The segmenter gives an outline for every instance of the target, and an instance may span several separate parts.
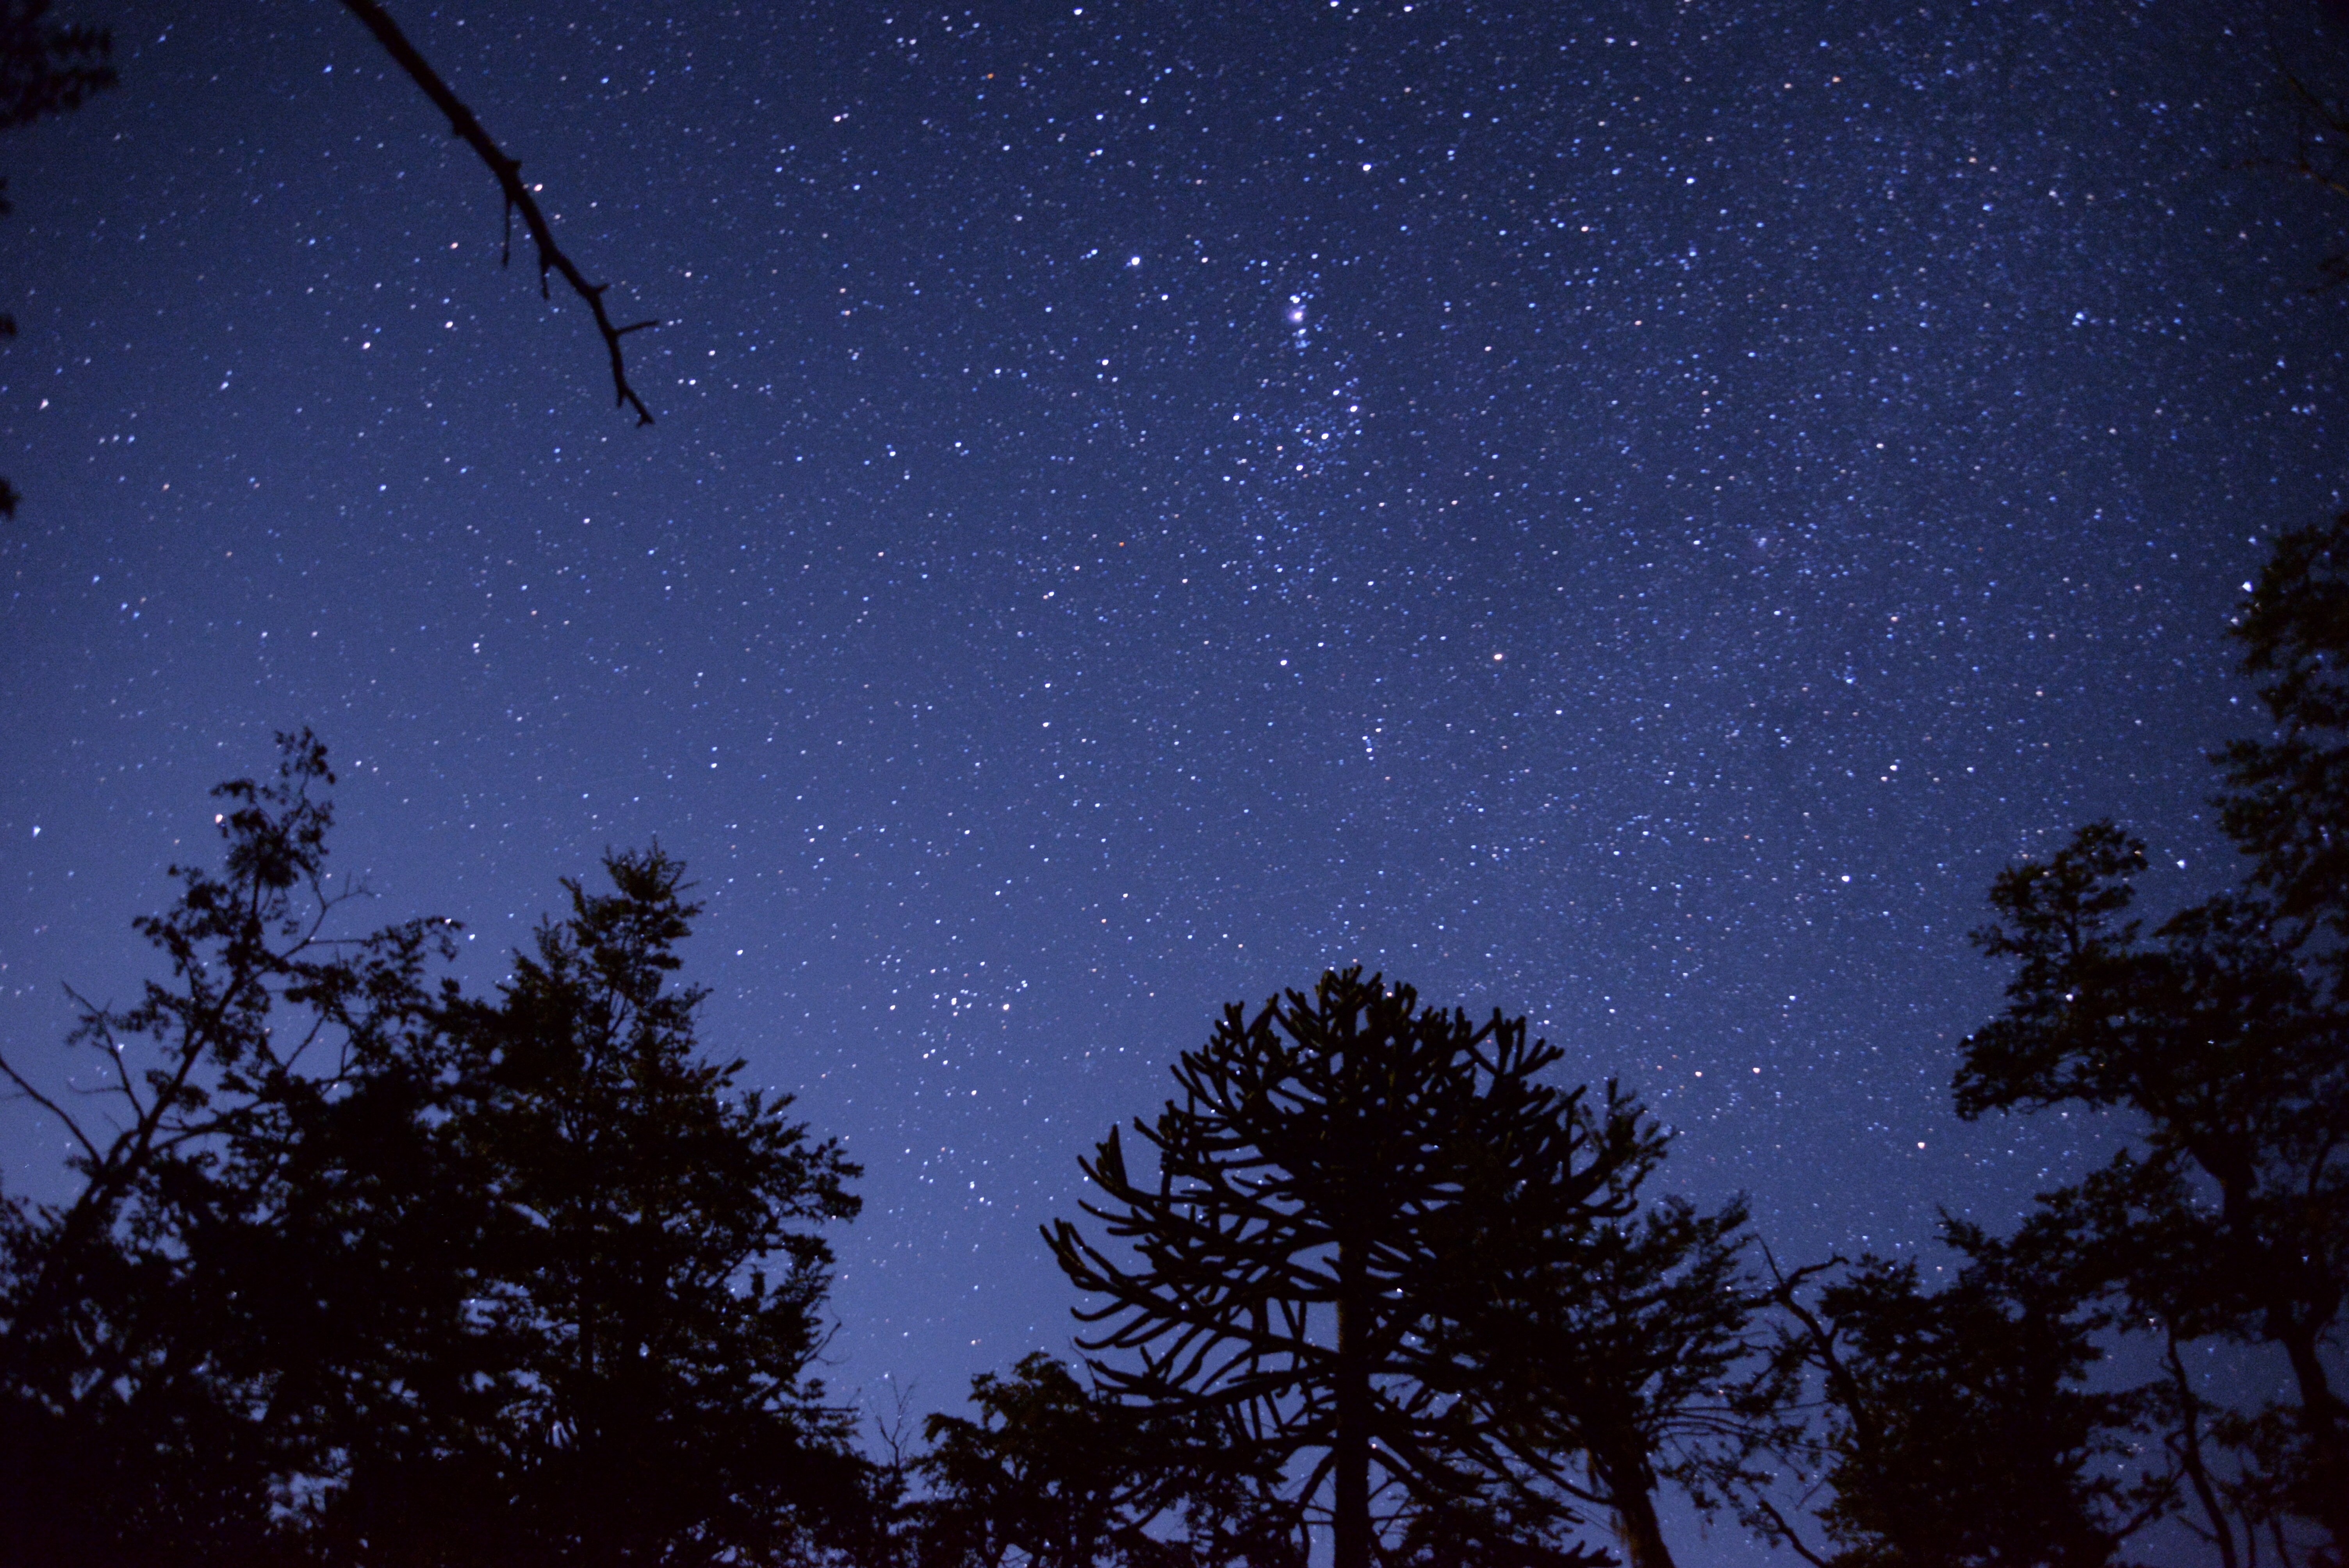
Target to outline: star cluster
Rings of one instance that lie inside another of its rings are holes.
[[[1215,1009],[1360,961],[1449,1004],[1528,1013],[1588,1078],[1619,1077],[1679,1131],[1670,1183],[1702,1200],[1744,1189],[1780,1256],[1923,1244],[1938,1204],[1998,1225],[2118,1130],[1953,1120],[1954,1045],[1995,1007],[2001,976],[1966,944],[1992,874],[2097,815],[2131,821],[2162,854],[2155,897],[2187,897],[2230,873],[2204,816],[2205,748],[2252,722],[2222,634],[2265,539],[2339,509],[2339,299],[2310,294],[2338,215],[2257,158],[2287,144],[2274,52],[2323,80],[2340,42],[2301,7],[1403,3],[447,6],[403,20],[510,150],[618,314],[665,318],[628,346],[657,426],[629,428],[580,310],[503,270],[494,191],[409,85],[326,0],[255,10],[130,0],[110,6],[124,87],[0,147],[13,184],[0,260],[23,334],[5,355],[0,448],[27,506],[3,536],[0,1044],[62,1076],[63,982],[122,995],[141,970],[127,920],[166,897],[163,865],[206,851],[206,785],[266,765],[271,728],[315,724],[341,763],[342,858],[395,913],[462,917],[480,978],[603,849],[661,839],[699,878],[709,1037],[864,1161],[865,1216],[843,1237],[833,1384],[951,1404],[971,1374],[1068,1341],[1067,1296],[1033,1230],[1079,1200],[1075,1159],[1117,1119],[1151,1110]],[[54,1181],[58,1140],[20,1107],[0,1122],[12,1191]]]

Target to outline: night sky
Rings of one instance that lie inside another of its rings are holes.
[[[2312,5],[1470,4],[1456,0],[988,5],[396,3],[393,14],[511,152],[619,315],[666,322],[628,343],[655,427],[621,415],[585,311],[498,263],[501,208],[489,175],[338,4],[78,3],[57,14],[113,26],[122,88],[1,142],[0,298],[22,330],[0,357],[0,468],[27,498],[0,544],[0,1047],[50,1083],[67,1074],[65,983],[120,1001],[150,966],[128,922],[168,901],[167,862],[212,856],[210,784],[271,766],[273,729],[315,725],[342,772],[337,861],[376,890],[367,923],[437,912],[466,921],[478,983],[605,849],[658,841],[688,861],[707,903],[688,971],[714,988],[703,1035],[864,1162],[863,1218],[842,1233],[830,1384],[886,1408],[893,1381],[931,1408],[1033,1347],[1068,1350],[1071,1295],[1034,1233],[1082,1195],[1076,1161],[1114,1119],[1154,1110],[1216,1010],[1361,962],[1443,1004],[1528,1014],[1578,1080],[1619,1076],[1679,1133],[1663,1184],[1708,1203],[1743,1189],[1782,1260],[1927,1243],[1938,1205],[2002,1228],[2124,1130],[2075,1119],[1958,1124],[1948,1107],[1958,1040],[1995,1010],[2002,975],[1967,945],[1996,869],[2109,813],[2152,841],[2157,904],[2233,876],[2207,820],[2204,748],[2253,724],[2223,630],[2267,540],[2341,507],[2343,297],[2313,294],[2341,211],[2254,157],[2289,149],[2276,61],[2338,81],[2342,42]],[[6,1190],[54,1192],[64,1140],[20,1105],[0,1113]]]

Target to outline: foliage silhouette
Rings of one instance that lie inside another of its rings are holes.
[[[77,108],[90,93],[116,85],[116,74],[110,64],[111,38],[109,30],[85,25],[60,25],[45,21],[50,0],[0,0],[0,129],[7,129]]]
[[[1304,1462],[1301,1496],[1327,1500],[1338,1568],[1364,1568],[1375,1549],[1374,1497],[1392,1491],[1389,1519],[1500,1517],[1490,1505],[1531,1506],[1474,1361],[1444,1331],[1492,1281],[1477,1272],[1496,1234],[1554,1235],[1630,1212],[1629,1185],[1661,1146],[1661,1134],[1610,1084],[1602,1107],[1536,1080],[1561,1054],[1498,1014],[1480,1026],[1462,1014],[1420,1009],[1414,992],[1353,971],[1326,973],[1310,996],[1292,991],[1254,1015],[1229,1006],[1206,1047],[1185,1054],[1174,1071],[1184,1095],[1137,1132],[1156,1157],[1155,1180],[1133,1178],[1116,1129],[1082,1167],[1102,1193],[1084,1210],[1139,1255],[1131,1266],[1097,1247],[1064,1219],[1045,1232],[1057,1261],[1079,1288],[1108,1298],[1079,1317],[1106,1326],[1085,1347],[1136,1353],[1139,1367],[1093,1361],[1105,1387],[1173,1417],[1228,1413],[1267,1463]],[[1568,1510],[1551,1509],[1545,1528],[1574,1522]]]
[[[1023,1358],[1008,1379],[983,1373],[972,1382],[977,1418],[934,1413],[924,1423],[928,1449],[916,1463],[932,1489],[921,1511],[919,1559],[925,1568],[997,1568],[1010,1563],[1050,1568],[1304,1568],[1306,1553],[1296,1509],[1279,1494],[1278,1474],[1233,1445],[1213,1419],[1165,1418],[1081,1384],[1061,1362],[1038,1352]]]
[[[1961,1115],[2068,1106],[2124,1109],[2142,1119],[2144,1140],[2080,1183],[2044,1196],[2045,1212],[2076,1238],[2081,1267],[2130,1304],[2133,1317],[2183,1339],[2215,1338],[2279,1350],[2290,1369],[2297,1402],[2230,1415],[2209,1429],[2251,1467],[2233,1491],[2317,1522],[2336,1562],[2349,1550],[2349,1418],[2325,1363],[2339,1349],[2343,1293],[2349,1284],[2349,1177],[2342,1159],[2348,1121],[2349,888],[2341,848],[2349,820],[2349,517],[2279,541],[2235,628],[2279,735],[2225,748],[2220,821],[2251,862],[2240,887],[2183,909],[2149,932],[2129,913],[2146,861],[2143,844],[2107,821],[2087,825],[2050,861],[2009,868],[1991,891],[2000,919],[1976,936],[1985,953],[2019,961],[2003,1014],[1967,1039],[1955,1088]],[[2203,1525],[2215,1539],[2236,1530],[2215,1513]],[[2256,1511],[2237,1523],[2256,1530],[2269,1521]]]
[[[1779,1417],[1774,1382],[1750,1377],[1745,1365],[1763,1346],[1753,1326],[1763,1297],[1742,1268],[1747,1215],[1741,1199],[1709,1215],[1669,1197],[1642,1214],[1524,1236],[1501,1235],[1475,1273],[1484,1293],[1466,1301],[1457,1324],[1438,1333],[1468,1352],[1482,1386],[1478,1398],[1495,1412],[1512,1446],[1539,1460],[1571,1496],[1611,1511],[1619,1542],[1631,1568],[1669,1568],[1672,1562],[1655,1511],[1660,1479],[1680,1483],[1709,1511],[1732,1487],[1751,1481],[1742,1461],[1774,1436]],[[1643,1184],[1664,1155],[1661,1143],[1645,1145],[1612,1183],[1627,1194]]]
[[[323,748],[306,733],[289,739],[275,779],[221,786],[224,871],[173,867],[182,890],[171,912],[137,923],[171,971],[121,1011],[85,1003],[74,1042],[98,1068],[117,1120],[111,1134],[84,1124],[3,1061],[17,1089],[55,1113],[73,1140],[79,1190],[64,1204],[9,1211],[1,1286],[0,1401],[9,1517],[26,1522],[1,1548],[22,1561],[204,1560],[260,1553],[274,1477],[302,1467],[305,1449],[338,1440],[337,1391],[321,1366],[400,1359],[417,1274],[368,1279],[367,1243],[339,1244],[339,1225],[269,1224],[286,1145],[322,1117],[359,1124],[386,1100],[431,1091],[439,1075],[421,1057],[440,1044],[430,1031],[410,1029],[429,1005],[421,975],[448,940],[439,923],[411,922],[346,945],[327,927],[349,892],[331,889],[323,867],[330,810],[313,790],[329,782]],[[414,1163],[396,1153],[383,1163],[395,1174]],[[305,1057],[334,1058],[314,1077]],[[362,1163],[385,1150],[352,1149]]]
[[[91,93],[116,85],[116,74],[110,63],[111,37],[106,30],[87,26],[63,26],[44,21],[49,0],[0,0],[0,130],[74,109]],[[0,479],[0,518],[13,517],[23,498],[5,479]],[[18,332],[14,315],[0,312],[0,339],[13,339]],[[9,212],[5,179],[0,179],[0,216]]]
[[[1825,1556],[1806,1544],[1785,1516],[1764,1501],[1765,1533],[1790,1544],[1808,1562],[1837,1568],[2106,1568],[2127,1540],[2169,1511],[2177,1494],[2174,1472],[2132,1468],[2164,1408],[2161,1387],[2092,1388],[2087,1381],[2116,1318],[2070,1271],[2074,1240],[2043,1217],[2006,1242],[1956,1221],[1944,1221],[1944,1241],[1966,1261],[1951,1283],[1926,1291],[1916,1261],[1866,1256],[1805,1301],[1802,1291],[1831,1264],[1779,1280],[1776,1295],[1787,1316],[1775,1358],[1788,1374],[1816,1376],[1824,1396],[1824,1429],[1816,1436],[1833,1498],[1818,1511],[1828,1538],[1842,1549]]]
[[[538,1547],[580,1562],[671,1562],[688,1546],[695,1560],[781,1561],[805,1550],[818,1502],[854,1503],[864,1476],[846,1449],[847,1422],[802,1376],[818,1349],[831,1252],[808,1224],[852,1219],[858,1206],[845,1186],[859,1170],[784,1116],[792,1100],[734,1088],[745,1063],[703,1059],[694,1032],[705,991],[670,984],[698,905],[686,902],[682,866],[657,849],[606,857],[610,893],[566,879],[570,914],[543,924],[495,1003],[452,1008],[455,1030],[475,1048],[489,1088],[464,1130],[496,1174],[502,1212],[521,1221],[497,1238],[495,1273],[481,1282],[492,1313],[520,1346],[521,1397],[501,1413],[501,1453],[513,1507]]]
[[[602,1563],[795,1560],[840,1530],[872,1478],[805,1370],[817,1346],[827,1252],[807,1226],[850,1216],[853,1167],[784,1116],[789,1102],[734,1089],[741,1064],[704,1061],[693,1036],[700,993],[669,984],[691,916],[678,865],[657,851],[608,857],[609,894],[572,887],[571,915],[545,925],[498,997],[471,1001],[429,970],[450,954],[447,923],[416,920],[349,940],[336,935],[355,891],[326,877],[326,754],[308,733],[288,738],[276,779],[222,786],[222,870],[183,869],[174,908],[139,925],[170,968],[126,1010],[88,1006],[75,1041],[103,1075],[117,1122],[109,1132],[75,1117],[10,1062],[0,1068],[69,1130],[79,1190],[61,1203],[0,1209],[0,1559],[11,1563]]]

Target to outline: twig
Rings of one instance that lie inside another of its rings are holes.
[[[2298,121],[2293,151],[2286,160],[2255,156],[2246,160],[2246,167],[2279,168],[2287,173],[2308,181],[2336,196],[2349,197],[2349,164],[2345,164],[2340,143],[2349,136],[2349,112],[2323,98],[2286,65],[2280,52],[2273,57],[2289,107]],[[2319,263],[2328,281],[2310,287],[2308,294],[2323,294],[2349,281],[2349,255],[2337,252]],[[2320,148],[2329,154],[2320,161]]]
[[[2238,1556],[2232,1532],[2210,1480],[2202,1455],[2199,1419],[2202,1403],[2183,1364],[2175,1324],[2167,1325],[2164,1362],[2179,1401],[2178,1431],[2167,1440],[2211,1525],[2208,1532],[2186,1521],[2189,1530],[2217,1546],[2223,1568],[2238,1568]],[[2256,1553],[2256,1533],[2251,1536],[2251,1551]]]
[[[454,133],[471,146],[496,177],[505,201],[509,233],[512,212],[521,211],[536,252],[543,299],[548,296],[547,273],[558,271],[590,310],[607,349],[616,392],[616,405],[634,407],[640,426],[653,424],[653,417],[626,378],[621,341],[625,335],[661,325],[657,319],[615,326],[602,299],[609,284],[590,284],[554,239],[548,221],[532,193],[519,178],[520,162],[507,155],[484,129],[474,114],[415,48],[377,0],[342,0],[449,119]]]
[[[15,1087],[17,1098],[27,1099],[49,1112],[81,1146],[93,1165],[102,1160],[102,1155],[74,1117],[57,1103],[33,1087],[4,1056],[0,1054],[0,1070]]]
[[[1828,1568],[1827,1563],[1804,1543],[1784,1514],[1765,1498],[1755,1498],[1757,1504],[1783,1534],[1788,1546],[1806,1562],[1817,1568]]]

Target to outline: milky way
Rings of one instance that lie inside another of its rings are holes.
[[[166,900],[165,863],[208,851],[210,783],[267,766],[273,728],[316,725],[342,768],[340,863],[367,874],[383,919],[431,910],[466,920],[477,980],[605,848],[659,841],[689,862],[708,905],[690,962],[714,990],[704,1033],[864,1162],[865,1214],[841,1235],[832,1386],[932,1408],[1031,1348],[1068,1349],[1070,1298],[1034,1232],[1082,1195],[1075,1161],[1115,1119],[1153,1110],[1215,1010],[1359,961],[1449,1005],[1529,1014],[1584,1078],[1620,1078],[1680,1133],[1666,1184],[1707,1202],[1744,1189],[1781,1258],[1925,1245],[1938,1204],[1999,1227],[2121,1132],[2073,1120],[1958,1124],[1948,1109],[1956,1041],[1995,1009],[2002,975],[1966,944],[1996,868],[2110,814],[2154,841],[2164,902],[2230,875],[2204,816],[2205,748],[2251,723],[2222,634],[2266,540],[2339,509],[2341,297],[2312,294],[2343,213],[2260,160],[2291,145],[2274,56],[2340,80],[2340,40],[2302,6],[1304,4],[978,7],[465,3],[395,11],[510,150],[618,314],[665,320],[628,344],[655,427],[622,416],[582,311],[506,270],[490,179],[337,5],[77,5],[115,27],[123,88],[0,145],[16,214],[0,222],[0,286],[23,331],[0,362],[0,467],[28,500],[1,534],[0,1046],[61,1080],[67,984],[122,997],[145,970],[128,920]],[[53,1190],[61,1140],[20,1106],[0,1118],[9,1191]]]

